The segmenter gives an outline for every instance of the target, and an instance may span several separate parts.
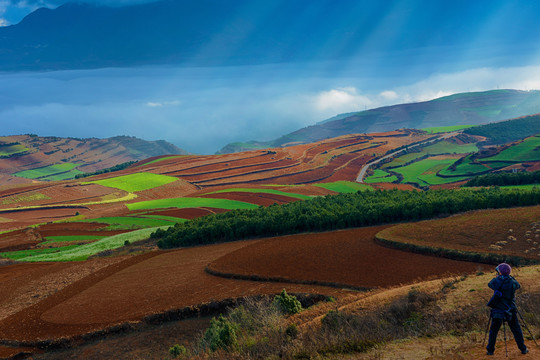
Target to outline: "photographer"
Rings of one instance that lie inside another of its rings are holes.
[[[507,321],[512,332],[517,345],[522,354],[527,354],[528,350],[524,343],[523,334],[517,316],[517,310],[515,302],[515,291],[520,288],[520,284],[510,275],[511,271],[511,266],[505,263],[501,263],[496,268],[497,276],[489,282],[488,286],[494,290],[494,294],[488,305],[492,307],[491,314],[491,326],[489,332],[489,338],[487,348],[487,355],[494,355],[496,338],[499,330],[504,321]]]

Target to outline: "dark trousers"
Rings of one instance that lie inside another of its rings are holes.
[[[507,321],[511,331],[512,331],[514,338],[519,349],[522,351],[526,349],[524,342],[523,334],[520,326],[516,312],[512,312],[511,318]],[[488,344],[486,348],[488,352],[494,352],[495,348],[495,344],[498,332],[504,320],[499,318],[493,318],[492,316],[492,321],[489,332],[489,339]]]

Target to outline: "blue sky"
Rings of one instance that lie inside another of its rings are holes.
[[[0,119],[3,135],[30,133],[45,135],[84,137],[105,137],[119,135],[132,135],[150,140],[165,139],[189,151],[200,153],[213,153],[229,142],[252,140],[269,140],[341,113],[367,109],[399,103],[427,100],[458,92],[508,88],[525,90],[540,89],[540,1],[461,0],[371,1],[359,2],[355,12],[345,15],[358,21],[358,29],[367,32],[361,43],[329,43],[320,33],[320,53],[353,47],[354,56],[330,61],[214,68],[153,67],[0,74]],[[40,6],[58,7],[63,1],[47,0],[30,1],[0,0],[0,18],[4,25],[14,24],[31,11]],[[146,1],[95,0],[94,3],[118,6]],[[201,52],[212,52],[220,44],[211,43],[202,45]],[[267,9],[269,0],[254,0],[253,4],[267,4],[259,9]],[[300,13],[296,26],[301,29],[303,17]],[[308,5],[316,4],[318,0],[305,0]]]

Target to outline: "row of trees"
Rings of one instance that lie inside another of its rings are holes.
[[[465,184],[463,186],[467,187],[482,186],[500,186],[517,185],[536,184],[540,184],[540,171],[536,171],[534,172],[528,172],[506,173],[492,173],[475,177],[471,179]]]
[[[104,169],[95,171],[96,172],[88,173],[78,174],[74,177],[77,179],[96,175],[123,170],[136,163],[138,161],[127,161],[129,162],[122,163],[109,168]]]
[[[252,238],[273,236],[306,232],[314,232],[398,222],[426,219],[445,214],[452,214],[477,209],[535,205],[540,204],[540,189],[526,190],[511,190],[496,188],[486,188],[479,190],[463,189],[459,191],[449,190],[432,190],[423,192],[394,190],[384,191],[362,192],[321,197],[310,200],[259,208],[252,210],[235,210],[225,213],[206,216],[173,226],[166,230],[158,230],[150,236],[158,240],[159,248],[168,248],[216,243]]]
[[[518,140],[540,133],[540,115],[534,115],[521,118],[504,121],[468,128],[463,132],[472,135],[484,136],[490,139],[486,143],[493,144],[503,144]]]

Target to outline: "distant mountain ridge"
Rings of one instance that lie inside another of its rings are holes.
[[[256,141],[238,142],[226,145],[217,153],[227,153],[264,148],[270,148],[318,141],[327,138],[331,138],[347,134],[383,132],[404,128],[420,129],[430,127],[462,125],[477,125],[529,115],[540,113],[540,91],[502,90],[490,90],[492,91],[461,93],[422,102],[393,105],[354,113],[342,114],[332,118],[298,130],[271,141]]]
[[[174,154],[188,154],[186,151],[162,140],[154,141],[148,141],[134,137],[126,136],[119,136],[106,139],[91,138],[87,139],[52,137],[42,137],[34,135],[0,136],[0,179],[16,174],[21,178],[41,180],[55,180],[72,178],[79,174],[90,173],[112,167],[123,163],[141,160],[155,156]],[[28,173],[36,169],[41,171]]]

